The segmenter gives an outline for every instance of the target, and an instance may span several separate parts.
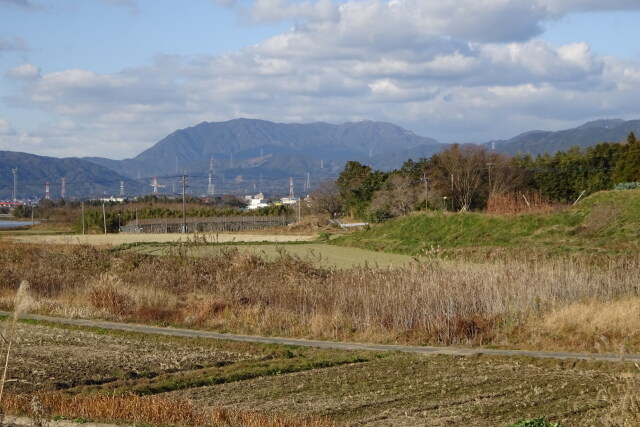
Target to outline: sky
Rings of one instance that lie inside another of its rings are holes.
[[[55,157],[95,156],[119,159],[134,157],[174,131],[206,121],[214,122],[243,117],[285,123],[387,121],[442,142],[480,142],[511,137],[531,129],[560,130],[601,118],[640,119],[640,0],[309,0],[0,0],[0,150],[20,151]]]

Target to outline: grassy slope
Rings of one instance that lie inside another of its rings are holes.
[[[367,230],[359,231],[334,240],[333,244],[406,254],[421,255],[439,246],[443,250],[462,248],[490,247],[515,248],[519,247],[542,248],[553,251],[597,250],[620,251],[640,248],[640,190],[599,192],[581,201],[577,206],[552,214],[528,214],[503,216],[478,213],[421,213],[394,220]]]

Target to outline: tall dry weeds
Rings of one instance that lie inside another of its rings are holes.
[[[540,214],[549,213],[558,209],[548,198],[543,196],[539,191],[526,193],[511,193],[507,194],[495,193],[490,194],[487,203],[487,213],[500,215],[530,213],[538,213]]]
[[[398,270],[356,269],[343,271],[315,268],[313,262],[293,257],[283,250],[276,261],[267,261],[258,255],[232,249],[207,257],[191,257],[183,247],[166,256],[148,256],[132,252],[114,253],[92,249],[84,254],[76,248],[36,248],[24,245],[11,248],[8,255],[0,252],[0,258],[14,257],[12,262],[22,263],[20,254],[31,257],[33,269],[42,273],[31,273],[33,293],[39,296],[37,309],[44,313],[66,316],[71,314],[128,321],[177,324],[234,332],[316,338],[440,344],[499,344],[516,341],[532,344],[547,339],[542,334],[551,335],[557,344],[581,345],[572,340],[568,324],[559,324],[556,330],[542,328],[537,321],[581,303],[593,301],[599,304],[585,304],[585,311],[621,300],[633,301],[640,296],[640,256],[550,258],[513,254],[501,260],[482,263],[428,259]],[[608,336],[611,348],[627,342],[633,350],[640,345],[640,332],[630,329]],[[51,268],[47,270],[39,265],[53,256],[57,257],[64,269]],[[603,333],[585,328],[584,341],[591,345]],[[9,305],[1,296],[10,294],[15,283],[0,285],[0,304]],[[13,265],[1,263],[0,279],[4,270],[11,277]],[[624,323],[611,321],[612,329]],[[59,284],[52,289],[51,281]]]
[[[33,300],[30,293],[30,284],[26,281],[22,281],[18,289],[15,299],[13,311],[13,315],[10,320],[7,321],[2,338],[2,344],[0,347],[0,355],[2,355],[4,359],[3,370],[2,377],[0,381],[0,404],[1,404],[9,366],[12,345],[14,341],[16,326],[20,315],[26,313],[33,304]]]
[[[202,426],[249,427],[329,427],[334,425],[332,421],[319,417],[299,417],[283,415],[275,415],[221,408],[214,408],[207,410],[201,410],[185,399],[172,399],[159,396],[141,396],[130,394],[122,396],[102,395],[81,395],[69,396],[58,393],[46,393],[38,395],[42,406],[47,407],[52,415],[65,417],[131,423],[135,425],[168,425],[198,427]],[[7,413],[31,415],[33,411],[31,402],[33,398],[28,395],[8,395],[2,407]]]

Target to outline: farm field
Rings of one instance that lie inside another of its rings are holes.
[[[569,425],[609,425],[630,416],[624,409],[624,398],[630,394],[629,384],[639,373],[635,366],[622,362],[559,361],[516,357],[508,358],[482,355],[466,357],[426,356],[393,353],[355,352],[162,336],[28,322],[18,326],[4,403],[19,407],[20,394],[39,392],[54,408],[59,400],[73,399],[91,402],[92,396],[108,395],[126,402],[148,394],[166,404],[189,403],[190,411],[236,411],[286,419],[292,425],[301,425],[312,417],[316,425],[508,425],[520,419],[546,415],[548,420]],[[92,417],[90,407],[80,415],[70,410],[52,414],[66,417],[156,425],[158,420],[144,421],[142,411],[136,415],[120,410],[120,419]]]
[[[220,333],[332,341],[487,349],[516,349],[620,354],[640,353],[640,265],[636,193],[598,193],[578,207],[544,216],[420,213],[321,243],[316,235],[288,235],[283,231],[205,235],[37,235],[33,230],[0,232],[0,310],[12,311],[23,286],[32,296],[30,312],[45,315],[204,330]],[[144,425],[217,425],[204,419],[234,417],[227,425],[247,425],[251,416],[266,425],[507,425],[523,418],[545,417],[565,425],[639,425],[640,368],[627,362],[560,361],[490,355],[460,356],[433,356],[362,351],[348,351],[164,337],[28,321],[18,327],[4,407],[11,413],[28,412],[26,397],[40,392],[48,405],[72,417],[135,422]],[[148,418],[161,405],[192,418],[131,420],[132,415],[82,411],[100,399],[117,399],[111,405],[149,409]]]
[[[192,256],[205,257],[218,256],[225,251],[232,249],[244,254],[254,255],[271,262],[275,261],[285,254],[311,262],[316,268],[335,268],[339,269],[360,268],[371,268],[382,269],[406,267],[416,259],[408,255],[392,254],[361,249],[335,246],[321,243],[287,244],[261,244],[257,245],[250,244],[232,245],[217,244],[213,245],[199,245],[188,248],[188,254]],[[166,255],[172,251],[171,246],[155,246],[151,244],[135,248],[138,252],[154,255]]]

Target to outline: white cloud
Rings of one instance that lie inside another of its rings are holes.
[[[33,8],[35,7],[33,3],[29,0],[0,0],[0,7],[3,6],[16,6],[26,8]]]
[[[336,20],[339,16],[339,5],[329,0],[319,0],[316,2],[305,1],[301,2],[292,2],[285,0],[256,0],[251,10],[251,18],[256,22],[307,19],[313,21]]]
[[[25,79],[25,80],[38,78],[41,72],[40,68],[30,63],[25,63],[18,66],[14,67],[10,69],[5,73],[5,77],[13,79]]]
[[[5,119],[0,118],[0,136],[5,136],[12,135],[16,134],[11,124],[11,122]]]
[[[640,3],[635,0],[610,0],[606,1],[598,0],[536,0],[542,5],[552,14],[559,15],[577,12],[602,11],[625,11],[640,10]]]
[[[13,40],[7,40],[1,37],[0,38],[0,52],[5,51],[28,51],[29,47],[25,40],[19,37],[15,37]]]
[[[23,81],[23,92],[4,100],[12,106],[38,109],[54,117],[56,124],[16,134],[13,138],[56,156],[59,152],[120,158],[134,156],[176,129],[202,122],[245,117],[287,122],[341,122],[366,118],[396,122],[418,133],[443,140],[478,141],[511,136],[523,130],[568,127],[596,117],[640,118],[640,63],[595,55],[586,44],[579,41],[557,47],[535,38],[544,20],[555,19],[565,13],[604,7],[597,2],[560,0],[464,0],[441,2],[413,0],[305,1],[257,0],[251,14],[256,21],[297,20],[295,28],[240,51],[217,56],[160,55],[144,66],[128,68],[113,74],[101,74],[89,70],[73,69],[39,75],[25,64],[7,72],[7,77],[30,76],[39,78]],[[611,1],[611,8],[637,8],[634,2]],[[215,2],[233,7],[235,2]]]
[[[137,3],[133,0],[102,0],[105,2],[111,4],[128,8],[132,14],[137,14],[139,11],[139,7]]]
[[[221,6],[227,7],[231,7],[235,5],[236,4],[236,0],[211,0],[214,1],[212,2]]]

